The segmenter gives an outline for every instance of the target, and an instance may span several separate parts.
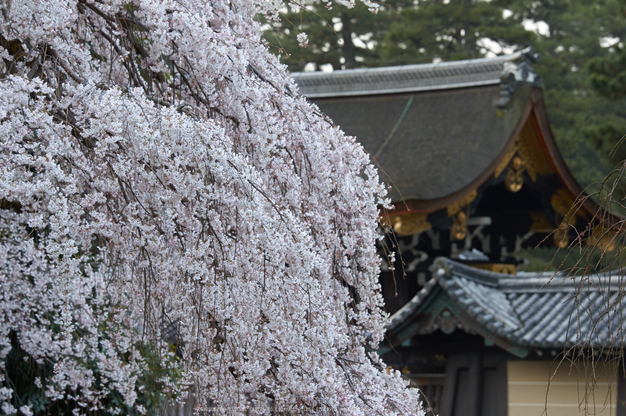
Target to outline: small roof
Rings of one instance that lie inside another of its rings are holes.
[[[530,48],[513,54],[499,57],[421,65],[414,65],[326,72],[306,72],[292,74],[301,91],[348,134],[356,137],[378,166],[381,179],[392,186],[390,196],[392,202],[411,201],[425,201],[424,210],[429,212],[449,204],[436,202],[454,195],[469,192],[488,177],[515,138],[529,114],[528,104],[530,100],[532,87],[539,85],[539,77],[532,71],[532,63],[537,59]]]
[[[513,276],[491,272],[468,266],[446,258],[437,258],[433,277],[418,294],[392,317],[388,329],[395,340],[404,339],[418,333],[429,333],[440,328],[441,313],[452,314],[460,327],[467,331],[477,333],[514,354],[523,357],[532,349],[562,348],[576,346],[600,348],[623,348],[626,342],[623,325],[626,300],[624,294],[626,278],[624,269],[583,278],[570,276],[566,274],[534,273],[519,273]],[[417,320],[422,324],[418,329],[414,324]]]

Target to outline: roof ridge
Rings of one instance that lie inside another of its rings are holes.
[[[608,288],[612,292],[622,290],[621,286],[626,284],[626,269],[617,269],[586,276],[573,276],[566,272],[524,272],[524,274],[509,275],[484,270],[444,257],[435,258],[434,267],[440,270],[446,270],[446,275],[453,269],[461,271],[466,278],[489,287],[496,287],[505,293],[530,292],[537,290],[544,292],[562,292],[575,291],[583,289],[587,291],[604,291]]]
[[[324,72],[305,72],[293,73],[292,77],[299,86],[302,93],[311,98],[387,94],[391,93],[410,92],[478,86],[524,81],[534,83],[539,83],[539,77],[533,72],[532,63],[537,61],[538,57],[530,47],[509,55],[505,55],[489,58],[482,58],[467,60],[385,67],[364,68]],[[513,92],[515,88],[506,87]]]

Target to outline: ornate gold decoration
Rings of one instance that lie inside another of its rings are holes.
[[[524,163],[523,163],[522,159],[518,156],[517,156],[513,159],[512,163],[512,167],[516,170],[520,170],[523,166]]]
[[[565,188],[559,188],[551,198],[551,205],[554,210],[558,214],[564,219],[569,219],[577,214],[573,210],[574,203],[574,199],[568,193]]]
[[[497,273],[513,275],[516,273],[516,266],[511,264],[497,263],[485,263],[483,264],[467,264],[470,266],[476,268],[493,272]]]
[[[469,204],[475,200],[478,194],[476,188],[469,193],[467,195],[451,204],[446,207],[448,216],[451,217],[458,213],[460,211],[465,209]]]
[[[560,224],[553,234],[553,240],[555,245],[559,248],[565,248],[570,244],[569,233],[569,228],[576,223],[576,217],[577,213],[574,206],[574,200],[565,188],[560,188],[552,195],[550,203],[557,215],[557,221],[561,219]]]
[[[533,222],[530,227],[530,231],[542,233],[549,233],[554,231],[555,227],[547,218],[545,213],[541,212],[530,213]]]
[[[516,142],[513,146],[505,155],[501,160],[496,167],[494,171],[494,177],[496,178],[500,176],[504,171],[507,167],[513,158],[516,153],[517,149],[517,140]]]
[[[568,230],[569,226],[567,222],[563,221],[559,226],[557,230],[553,234],[553,241],[556,247],[563,249],[569,246],[569,237]]]
[[[462,240],[466,237],[468,232],[468,228],[466,223],[467,219],[465,212],[461,211],[454,217],[454,221],[451,230],[451,235],[454,239],[458,240]]]
[[[396,216],[391,219],[392,224],[395,231],[399,236],[408,236],[428,230],[432,228],[432,224],[427,220],[428,213],[414,213],[400,216]]]
[[[451,230],[451,236],[457,240],[463,240],[467,235],[468,229],[467,224],[467,220],[469,216],[469,210],[471,202],[475,200],[478,194],[476,188],[469,193],[469,194],[446,207],[448,216],[453,219],[453,224]]]
[[[587,241],[587,244],[601,249],[603,251],[611,252],[615,250],[616,246],[615,235],[616,237],[615,231],[610,228],[596,226],[593,230],[590,236]]]
[[[517,138],[513,146],[507,152],[499,163],[494,171],[494,177],[500,177],[506,169],[505,185],[510,192],[517,192],[523,187],[523,173],[526,172],[532,181],[536,182],[538,174],[543,175],[549,173],[550,169],[545,156],[542,151],[537,140],[536,134],[530,125],[526,124]]]
[[[564,188],[560,188],[552,195],[550,203],[556,214],[556,221],[560,221],[559,227],[554,231],[553,240],[556,246],[560,248],[565,248],[570,244],[569,233],[569,229],[575,225],[579,214],[578,210],[579,206],[576,206],[574,197]]]
[[[518,192],[522,188],[524,181],[524,163],[519,156],[515,156],[511,162],[504,181],[506,188],[511,192]]]

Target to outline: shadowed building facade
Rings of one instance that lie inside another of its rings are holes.
[[[381,284],[388,311],[392,314],[388,340],[380,351],[387,363],[416,380],[440,415],[539,415],[546,400],[529,402],[523,392],[538,388],[546,390],[548,374],[553,374],[567,398],[555,398],[549,414],[575,414],[581,395],[569,388],[582,385],[579,376],[564,381],[563,368],[551,370],[555,356],[579,342],[607,348],[618,321],[604,327],[606,334],[581,331],[589,338],[572,338],[584,328],[573,326],[570,316],[579,315],[572,286],[552,284],[545,290],[542,276],[514,273],[522,260],[515,255],[521,249],[543,243],[565,248],[593,223],[597,234],[586,237],[607,248],[612,244],[612,235],[602,232],[611,219],[586,198],[563,162],[550,130],[539,79],[531,67],[537,58],[529,49],[507,56],[436,64],[292,74],[303,93],[348,134],[356,136],[378,167],[381,179],[392,187],[389,194],[395,209],[383,213],[381,224],[393,232],[381,246],[382,264]],[[608,363],[595,402],[604,404],[604,396],[611,397],[604,414],[626,414],[617,407],[617,366]],[[620,303],[616,286],[596,293]],[[595,300],[592,309],[605,310],[609,304]],[[397,251],[395,263],[389,264],[388,251]],[[583,366],[580,375],[589,371]]]

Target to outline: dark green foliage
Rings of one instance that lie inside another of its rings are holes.
[[[624,48],[623,42],[626,35],[626,0],[618,0],[611,4],[611,10],[617,17],[615,27],[611,27],[611,33],[614,37],[609,40],[610,44],[608,50],[610,53],[601,57],[596,57],[590,61],[588,67],[590,75],[589,80],[592,87],[601,94],[611,99],[618,99],[626,97],[626,52]],[[626,117],[623,113],[621,117]]]
[[[394,18],[387,35],[381,47],[381,56],[383,65],[415,63],[428,63],[436,59],[447,61],[480,58],[488,52],[497,53],[506,48],[526,47],[534,40],[535,34],[527,30],[512,18],[503,19],[505,5],[495,0],[490,2],[465,0],[425,0],[419,2],[417,7],[409,7],[398,11]]]
[[[617,99],[626,95],[626,54],[623,48],[614,45],[615,51],[613,55],[605,58],[594,58],[589,62],[590,82],[591,86],[597,91],[611,99]]]
[[[377,14],[373,14],[360,2],[352,9],[336,5],[330,10],[320,5],[284,14],[282,22],[271,25],[271,30],[265,31],[265,36],[274,51],[282,55],[284,61],[292,71],[302,71],[307,63],[312,63],[318,71],[322,65],[329,64],[335,69],[345,69],[368,66],[380,66],[430,62],[435,58],[446,60],[470,59],[484,56],[497,42],[497,49],[529,45],[534,38],[534,34],[524,28],[512,19],[502,19],[504,5],[497,1],[491,2],[456,0],[445,3],[441,0],[427,0],[419,2],[419,8],[411,0],[393,0],[382,3]],[[310,46],[306,48],[299,47],[296,37],[299,32],[308,33]],[[483,42],[487,37],[492,43]]]
[[[409,5],[411,0],[391,0],[381,5],[378,14],[371,13],[362,3],[358,3],[352,10],[334,3],[331,10],[320,4],[296,11],[290,11],[281,16],[281,22],[272,24],[270,29],[265,32],[265,37],[273,51],[282,56],[283,63],[287,64],[291,71],[302,71],[307,63],[312,63],[317,71],[322,65],[329,64],[335,69],[382,65],[378,48],[390,26],[393,15],[392,11]],[[301,49],[295,36],[304,31],[309,36],[309,46]]]
[[[589,250],[586,245],[579,246],[575,245],[568,249],[558,249],[554,247],[539,247],[531,249],[524,249],[519,252],[518,256],[525,259],[525,263],[517,269],[517,271],[530,272],[546,272],[547,278],[557,271],[564,272],[568,272],[574,275],[587,275],[595,273],[599,273],[611,269],[617,269],[624,266],[623,257],[623,250],[620,248],[611,252],[599,250]]]
[[[624,23],[618,11],[620,6],[617,1],[556,0],[536,3],[525,1],[513,3],[512,8],[517,19],[525,19],[545,23],[534,44],[542,59],[541,64],[536,66],[536,70],[543,78],[548,113],[553,131],[565,160],[576,178],[583,186],[594,185],[589,191],[596,191],[599,183],[626,154],[610,152],[626,131],[626,118],[622,109],[626,107],[626,101],[615,102],[595,92],[589,83],[590,75],[588,71],[590,62],[601,59],[611,59],[615,51],[604,46],[608,39],[621,39],[624,34]]]
[[[16,333],[12,331],[9,335],[12,349],[6,357],[6,378],[11,381],[11,388],[18,394],[13,394],[17,402],[13,405],[18,408],[23,405],[31,405],[34,415],[45,415],[50,402],[44,393],[43,389],[36,386],[35,382],[35,378],[44,379],[52,373],[53,369],[51,364],[45,362],[41,364],[36,363],[27,353],[23,351],[18,342]]]
[[[593,58],[588,65],[589,75],[589,83],[596,91],[610,99],[615,100],[626,97],[626,52],[624,48],[623,42],[626,35],[626,0],[620,0],[612,5],[612,9],[618,17],[616,20],[616,27],[612,28],[611,34],[615,37],[607,40],[611,43],[607,49],[609,53],[602,56]],[[626,118],[626,111],[621,111],[620,115]]]

